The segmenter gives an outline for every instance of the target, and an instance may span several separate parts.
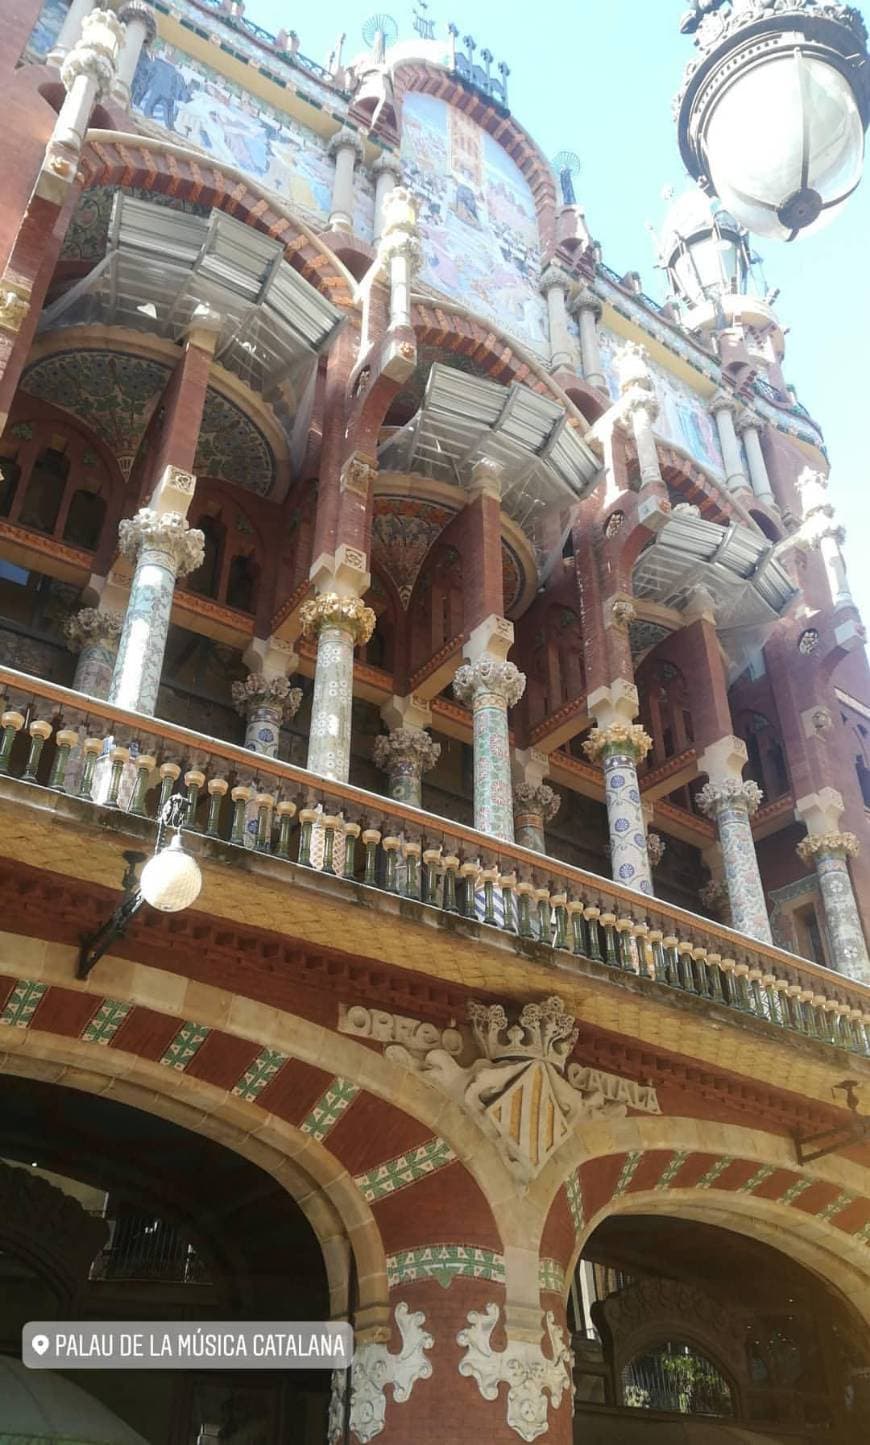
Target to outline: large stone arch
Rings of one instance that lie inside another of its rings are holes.
[[[581,1182],[581,1209],[565,1279],[569,1282],[585,1244],[599,1224],[612,1214],[662,1212],[719,1225],[783,1250],[847,1299],[866,1323],[870,1324],[870,1251],[867,1246],[868,1226],[855,1227],[853,1220],[861,1210],[870,1211],[868,1171],[847,1159],[831,1156],[808,1166],[798,1166],[791,1138],[738,1125],[688,1118],[633,1116],[583,1127],[559,1150],[535,1185],[541,1217],[548,1217],[563,1187],[582,1177],[584,1168],[602,1163],[614,1174],[601,1199],[584,1200]],[[643,1179],[647,1167],[658,1173],[652,1187],[633,1188],[634,1178]],[[696,1176],[689,1186],[681,1181],[680,1172],[692,1173]]]
[[[283,243],[286,259],[308,281],[338,307],[349,310],[354,307],[355,279],[326,243],[308,226],[275,201],[250,178],[204,154],[180,145],[143,135],[93,129],[88,132],[79,164],[84,187],[133,187],[217,208]]]

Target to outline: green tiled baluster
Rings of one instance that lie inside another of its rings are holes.
[[[514,897],[514,892],[516,880],[515,875],[501,875],[499,881],[503,907],[503,929],[511,933],[516,932]]]
[[[317,815],[315,810],[307,808],[300,811],[300,835],[298,861],[301,866],[311,867],[311,847],[313,824]]]
[[[554,950],[564,950],[568,948],[567,928],[568,914],[567,916],[566,898],[564,894],[554,895],[551,900],[554,911],[555,928],[553,942]]]
[[[17,735],[23,726],[25,719],[21,713],[13,709],[9,709],[0,716],[0,724],[3,730],[2,743],[0,743],[0,774],[8,774],[11,753]]]
[[[574,955],[587,957],[588,949],[586,938],[586,926],[581,906],[572,906],[570,913],[571,935],[571,948]]]
[[[403,852],[405,863],[405,895],[408,899],[415,900],[419,899],[421,891],[420,864],[421,849],[418,843],[406,843],[403,847]]]
[[[599,909],[590,909],[585,912],[589,945],[588,956],[590,960],[600,963],[604,962],[601,947],[600,924],[599,926],[600,913]]]
[[[543,890],[538,890],[537,897],[537,913],[538,935],[542,944],[550,945],[552,941],[552,931],[551,910],[549,893]]]
[[[396,837],[384,837],[383,843],[386,859],[384,887],[388,892],[398,892],[398,855],[401,841]]]
[[[156,760],[154,756],[146,754],[139,754],[136,759],[136,779],[129,809],[130,813],[139,816],[146,816],[146,798],[150,776],[156,764]]]
[[[162,764],[159,770],[161,779],[161,788],[156,815],[160,816],[174,789],[177,780],[181,772],[181,767],[176,763],[169,761]]]
[[[289,800],[282,800],[277,804],[278,826],[278,836],[276,848],[276,856],[289,861],[290,853],[290,838],[292,823],[296,810],[296,805]]]
[[[437,904],[438,879],[440,862],[440,849],[428,849],[423,853],[424,871],[424,902],[433,907]]]
[[[250,789],[246,786],[238,785],[231,790],[231,797],[233,805],[233,819],[231,837],[230,842],[238,846],[244,846],[246,814],[247,805],[250,799]]]
[[[37,782],[37,771],[46,740],[51,736],[52,727],[48,721],[36,719],[29,726],[29,732],[31,740],[27,762],[22,781]]]
[[[111,749],[110,756],[111,767],[108,794],[106,801],[106,806],[112,808],[118,808],[118,794],[125,764],[130,761],[130,752],[128,748],[120,746],[116,746]]]
[[[495,903],[495,885],[498,875],[496,870],[486,870],[483,875],[484,907],[484,923],[492,926],[496,926]]]
[[[356,849],[361,830],[360,825],[356,823],[345,824],[345,841],[344,876],[348,879],[354,879],[356,871]]]
[[[275,804],[275,797],[270,794],[258,794],[256,798],[257,810],[257,838],[256,845],[257,851],[264,853],[270,853],[271,849],[273,808]]]
[[[192,768],[183,776],[187,795],[187,826],[191,829],[195,829],[196,814],[201,790],[205,783],[205,775],[200,769]]]
[[[615,914],[602,914],[600,924],[604,932],[605,957],[604,962],[613,967],[619,967],[615,930]]]
[[[220,824],[222,804],[224,798],[229,789],[228,781],[223,778],[214,778],[208,781],[207,787],[209,798],[207,825],[207,836],[215,838],[220,837]]]
[[[530,904],[531,890],[528,884],[519,883],[517,890],[518,932],[519,937],[525,939],[532,939],[534,935],[531,920],[531,909]]]
[[[649,937],[652,951],[654,976],[659,983],[667,983],[667,966],[663,944],[663,935],[660,929],[651,930]]]
[[[78,794],[81,799],[91,800],[94,775],[97,760],[102,750],[102,743],[99,738],[87,737],[83,745],[84,761]]]
[[[381,835],[379,831],[372,829],[363,831],[362,838],[365,848],[365,866],[364,881],[366,885],[373,887],[377,886],[377,854],[378,846],[381,840]]]
[[[443,895],[442,904],[444,911],[453,912],[459,911],[457,900],[457,873],[460,861],[454,855],[450,855],[443,860],[445,870]]]
[[[335,838],[338,819],[333,815],[325,815],[323,819],[324,837],[322,872],[326,875],[335,876]]]
[[[51,788],[61,792],[65,791],[64,782],[71,749],[78,743],[78,732],[72,729],[60,729],[56,736],[56,750],[48,785]]]

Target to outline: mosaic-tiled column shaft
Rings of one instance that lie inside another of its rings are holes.
[[[185,518],[178,512],[159,513],[147,508],[139,511],[134,518],[122,520],[118,529],[121,553],[135,560],[135,569],[108,701],[118,706],[153,715],[157,700],[176,579],[193,571],[203,562],[204,539],[202,531],[189,528]]]
[[[644,815],[636,766],[646,757],[653,742],[640,725],[617,721],[606,727],[595,727],[583,747],[590,761],[603,763],[605,798],[608,815],[612,875],[615,881],[631,889],[652,896],[653,890]]]
[[[109,693],[123,622],[120,615],[111,611],[103,611],[93,608],[85,608],[68,618],[63,631],[70,650],[79,654],[72,686],[75,690],[95,698],[106,699]]]
[[[300,614],[304,637],[317,639],[317,650],[307,766],[310,771],[328,779],[346,783],[349,775],[353,689],[353,655],[356,644],[365,645],[373,634],[376,619],[373,610],[354,597],[341,597],[334,593],[326,593],[303,604]]]
[[[765,897],[750,822],[762,799],[762,792],[754,781],[732,777],[708,782],[697,795],[696,802],[701,810],[716,822],[733,927],[748,936],[769,943],[772,937]]]
[[[302,701],[302,690],[297,687],[292,687],[288,678],[280,676],[269,679],[259,673],[252,673],[243,681],[233,683],[232,696],[236,709],[246,720],[245,747],[262,756],[277,758],[281,726],[295,716]]]
[[[476,830],[507,841],[514,841],[511,768],[508,723],[508,709],[517,703],[523,695],[526,680],[513,663],[485,656],[460,667],[455,676],[453,686],[456,699],[473,710],[474,787],[474,822]]]
[[[436,765],[441,753],[441,745],[433,741],[425,729],[405,725],[375,739],[373,756],[377,766],[388,774],[389,795],[392,799],[420,809],[422,803],[422,775]]]
[[[545,826],[555,818],[561,804],[561,797],[548,785],[522,782],[514,786],[514,806],[515,840],[519,845],[542,854],[546,854]]]
[[[831,832],[823,834],[811,834],[798,845],[797,852],[804,864],[815,868],[823,901],[834,969],[855,980],[870,986],[870,959],[849,871],[847,858],[857,856],[860,845],[854,834],[847,832]]]

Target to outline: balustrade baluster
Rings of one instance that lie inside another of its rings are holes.
[[[356,852],[357,842],[361,834],[361,825],[357,823],[345,823],[344,828],[345,847],[344,864],[344,875],[346,879],[355,880],[356,870]]]
[[[278,836],[276,848],[276,856],[286,860],[290,859],[290,837],[292,822],[297,810],[296,804],[290,800],[282,798],[277,804],[276,811],[278,819]]]
[[[438,886],[438,881],[441,868],[441,846],[434,848],[428,848],[423,852],[424,876],[424,902],[431,906],[437,906]]]
[[[518,936],[523,939],[534,939],[534,934],[531,918],[531,900],[535,892],[533,884],[527,880],[520,880],[516,888],[518,919]]]
[[[498,881],[501,893],[503,913],[503,920],[502,927],[509,933],[516,933],[516,929],[514,897],[517,884],[517,876],[515,872],[510,874],[501,874]]]
[[[602,964],[604,960],[601,950],[599,921],[601,916],[599,908],[590,906],[584,909],[584,916],[586,920],[589,944],[589,959]]]
[[[381,841],[381,831],[369,827],[362,832],[362,839],[365,850],[365,862],[364,883],[368,886],[373,887],[377,886],[377,875],[378,847]]]
[[[272,840],[272,823],[273,813],[276,803],[275,795],[268,792],[255,793],[254,801],[257,811],[257,827],[256,850],[265,853],[270,853]]]
[[[156,767],[156,758],[153,754],[145,753],[138,753],[135,761],[136,778],[128,810],[131,814],[142,817],[147,816],[146,801],[148,788],[152,772]]]
[[[71,728],[64,727],[58,731],[55,739],[56,749],[48,784],[48,788],[64,793],[66,772],[72,748],[77,745],[79,740],[77,731]]]
[[[568,918],[567,909],[567,895],[563,891],[552,895],[550,902],[553,910],[554,922],[553,948],[557,950],[564,950],[568,948],[567,927]]]
[[[220,831],[221,812],[223,800],[229,790],[228,781],[222,777],[215,777],[208,781],[207,787],[209,802],[206,833],[210,837],[217,838],[221,836]]]
[[[583,957],[587,954],[586,934],[582,900],[572,899],[567,904],[568,915],[570,923],[570,941],[572,954]]]
[[[3,730],[2,744],[0,742],[0,774],[8,774],[10,769],[10,759],[13,747],[18,734],[23,727],[25,722],[24,715],[13,707],[0,714],[0,724]]]
[[[405,874],[405,895],[408,899],[415,900],[420,899],[421,884],[420,873],[421,845],[418,841],[405,839],[402,846]]]

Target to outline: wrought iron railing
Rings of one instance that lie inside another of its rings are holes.
[[[91,806],[152,819],[173,792],[187,792],[189,829],[204,837],[361,885],[411,900],[560,953],[635,976],[642,986],[667,989],[754,1019],[778,1031],[870,1057],[870,989],[839,974],[656,899],[630,891],[611,880],[359,788],[322,779],[306,771],[155,718],[139,715],[6,668],[0,668],[0,774],[16,776],[29,785],[71,795]]]

